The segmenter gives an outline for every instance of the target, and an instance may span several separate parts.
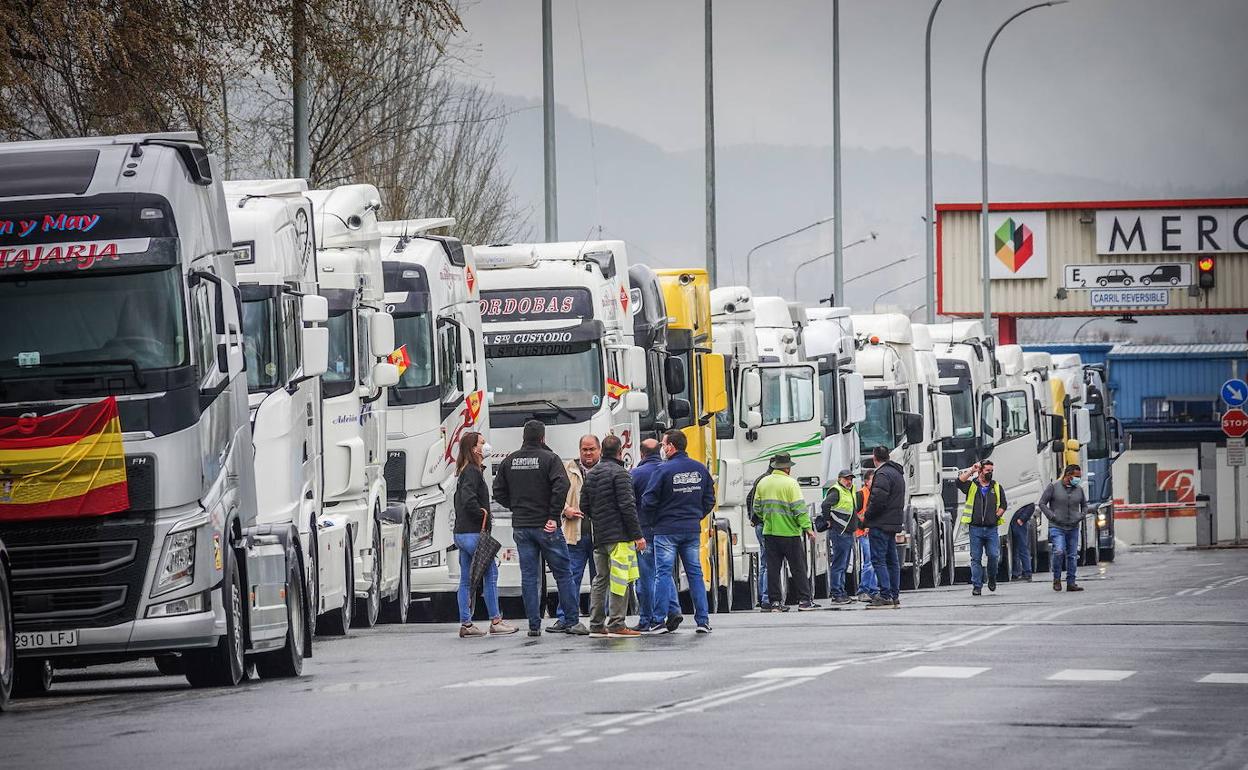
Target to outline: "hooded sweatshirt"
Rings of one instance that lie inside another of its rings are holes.
[[[654,473],[646,490],[643,494],[641,508],[654,516],[654,534],[659,535],[669,535],[699,533],[701,519],[713,511],[715,504],[715,495],[710,473],[703,464],[689,457],[686,452],[677,452],[660,465]]]

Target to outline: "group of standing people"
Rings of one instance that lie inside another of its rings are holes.
[[[692,586],[701,583],[700,521],[714,509],[715,497],[710,470],[686,454],[687,438],[678,430],[667,431],[661,441],[649,438],[640,444],[642,460],[631,472],[624,466],[622,441],[615,435],[581,437],[577,458],[564,462],[545,444],[545,424],[532,419],[523,426],[522,446],[503,460],[496,470],[492,491],[495,503],[511,511],[511,525],[521,573],[521,586],[530,637],[541,636],[541,584],[544,562],[556,581],[559,597],[558,618],[545,632],[604,638],[624,638],[675,631],[683,621],[673,576],[678,561]],[[457,493],[455,541],[460,553],[459,636],[467,638],[518,631],[502,621],[498,611],[496,566],[487,569],[482,590],[491,621],[488,633],[472,624],[475,595],[467,575],[480,533],[489,529],[489,494],[481,470],[484,439],[471,432],[461,439]],[[698,633],[711,633],[705,591],[690,591]],[[579,592],[586,568],[591,574],[589,627],[580,621]],[[626,626],[629,588],[634,585],[641,615],[636,626]]]

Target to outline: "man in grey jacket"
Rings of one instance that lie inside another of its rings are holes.
[[[1081,547],[1081,525],[1086,515],[1087,497],[1081,485],[1082,473],[1079,465],[1071,464],[1066,466],[1060,479],[1049,484],[1042,494],[1038,503],[1039,510],[1049,519],[1050,560],[1053,572],[1053,590],[1061,592],[1063,561],[1065,566],[1068,593],[1085,590],[1076,583],[1076,566]]]

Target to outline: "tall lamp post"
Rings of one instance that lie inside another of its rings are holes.
[[[931,38],[934,19],[943,0],[935,0],[930,12],[926,27],[925,48],[925,157],[926,191],[925,228],[927,281],[926,286],[927,323],[931,324],[935,323],[935,291],[934,218],[932,140],[932,111]]]
[[[924,279],[924,275],[912,280],[890,289],[876,296],[872,303],[872,312],[874,313],[879,300],[883,297],[915,284]]]
[[[1014,20],[1031,11],[1065,3],[1069,0],[1050,0],[1033,5],[1016,12],[1000,25],[990,39],[984,53],[981,70],[981,171],[982,193],[981,216],[982,242],[981,267],[983,314],[983,321],[986,333],[992,336],[991,313],[990,250],[990,236],[988,220],[989,202],[988,192],[987,125],[987,66],[992,48],[1002,31]]]
[[[834,251],[820,254],[805,261],[796,266],[793,272],[793,295],[794,300],[798,300],[798,287],[797,274],[803,268],[819,260],[827,257],[835,253]],[[874,231],[870,231],[869,237],[864,237],[842,247],[842,252],[854,246],[874,240],[878,237],[878,233]],[[844,285],[847,281],[842,281],[842,291]],[[837,298],[834,292],[833,299]],[[862,277],[861,275],[855,278]]]
[[[764,247],[809,230],[826,223],[833,221],[833,217],[828,217],[807,225],[803,227],[768,240],[761,243],[751,248],[746,255],[746,285],[752,287],[752,283],[751,258],[756,251]]]

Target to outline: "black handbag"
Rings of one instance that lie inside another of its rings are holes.
[[[469,581],[471,594],[474,598],[482,583],[486,573],[501,549],[501,545],[488,530],[489,513],[482,508],[483,519],[482,530],[469,567]]]

